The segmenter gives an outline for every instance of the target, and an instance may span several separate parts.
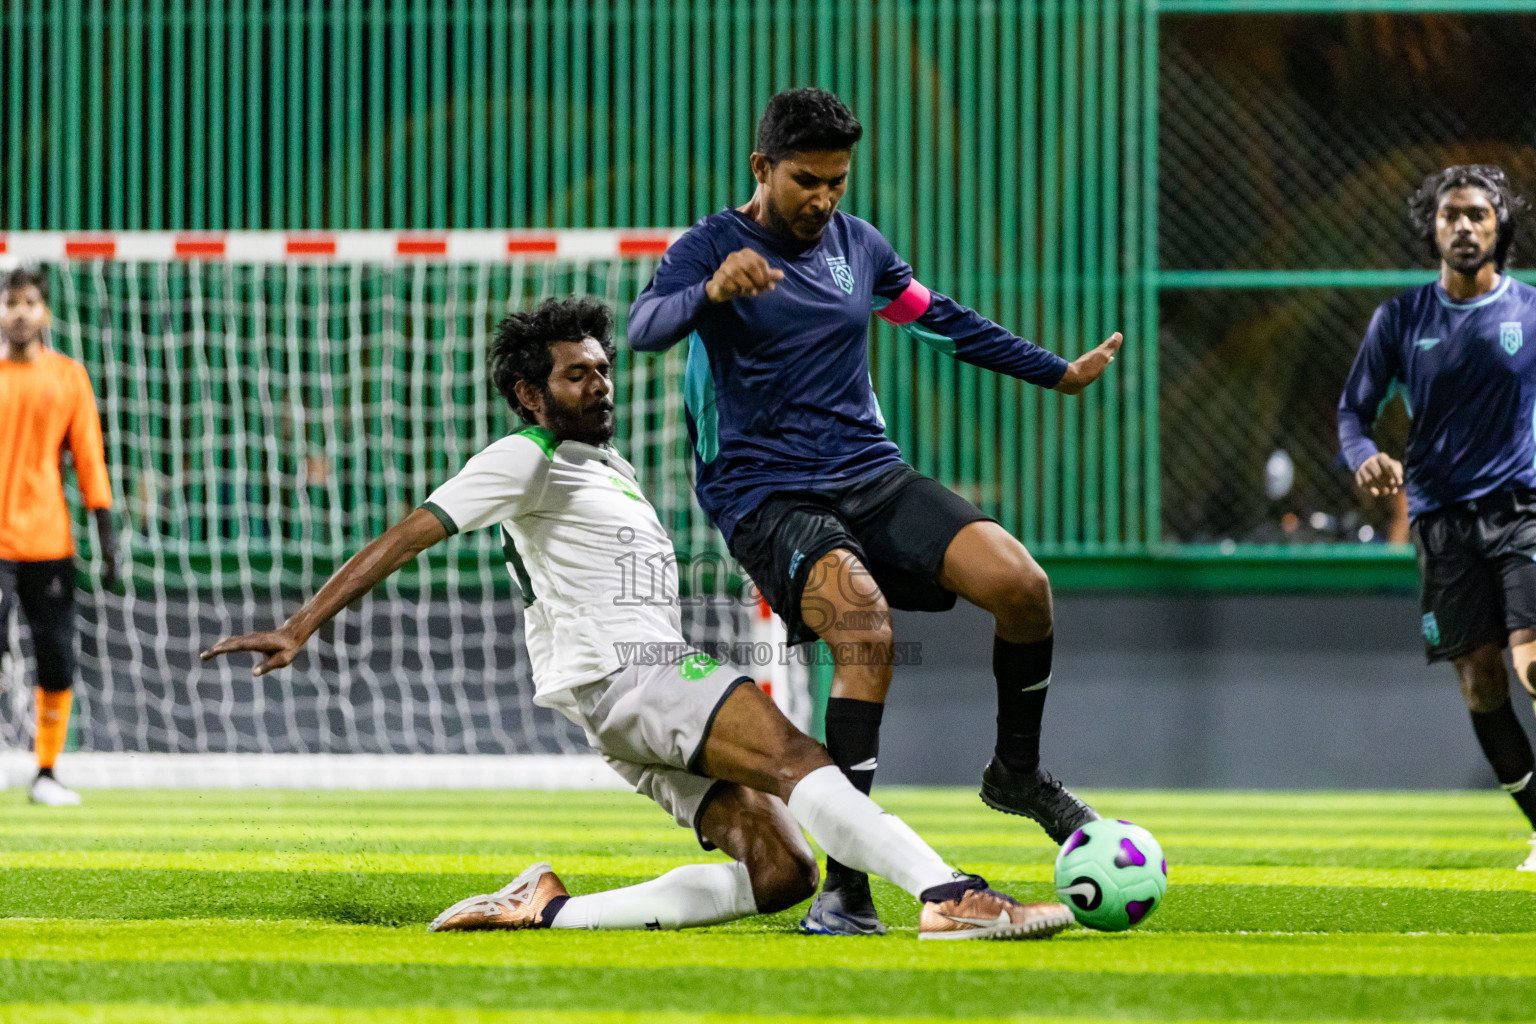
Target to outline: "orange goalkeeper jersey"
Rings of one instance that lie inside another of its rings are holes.
[[[60,471],[61,450],[66,443],[72,453],[81,492],[88,508],[110,508],[112,500],[95,397],[86,370],[80,363],[47,348],[29,364],[0,358],[0,561],[39,561],[69,558],[75,551]]]

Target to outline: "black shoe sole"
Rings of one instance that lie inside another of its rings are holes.
[[[992,809],[1006,814],[1023,817],[1033,821],[1045,828],[1046,824],[1033,814],[1005,805],[988,793],[985,787],[980,792],[980,798],[986,805]]]
[[[858,938],[883,936],[887,934],[887,930],[884,924],[877,921],[872,929],[847,932],[835,932],[815,929],[806,925],[807,919],[802,919],[797,926],[798,930],[801,934],[823,937],[841,937]]]

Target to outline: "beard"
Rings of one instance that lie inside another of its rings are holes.
[[[4,345],[9,358],[22,360],[32,358],[29,354],[32,348],[43,348],[43,332],[35,332],[18,337],[7,334],[0,336],[0,340]]]
[[[41,327],[35,327],[29,322],[23,322],[20,326],[0,329],[0,338],[18,350],[24,350],[33,344],[42,342],[45,334],[45,329]]]
[[[616,429],[613,401],[607,398],[585,412],[576,407],[564,404],[554,398],[547,387],[544,391],[545,402],[544,406],[549,428],[559,440],[571,440],[596,446],[604,445],[613,438]]]
[[[774,233],[801,243],[812,241],[820,237],[822,232],[830,221],[830,216],[815,225],[815,233],[809,240],[797,234],[791,221],[783,215],[782,211],[770,195],[766,198],[765,209],[769,222],[770,230]]]
[[[1493,261],[1495,257],[1494,248],[1484,249],[1448,249],[1442,252],[1442,259],[1453,270],[1465,276],[1473,276],[1486,264]]]
[[[779,235],[790,238],[795,237],[791,224],[771,197],[766,198],[766,212],[769,222],[770,230]]]

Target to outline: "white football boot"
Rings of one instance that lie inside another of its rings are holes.
[[[1516,870],[1536,872],[1536,833],[1533,833],[1532,839],[1528,841],[1532,848],[1530,853],[1524,862],[1517,866]]]
[[[29,791],[29,799],[31,803],[49,806],[73,806],[81,804],[82,799],[79,793],[61,783],[50,775],[39,775],[32,782]]]

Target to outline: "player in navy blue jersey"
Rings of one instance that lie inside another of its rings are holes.
[[[1409,203],[1414,225],[1441,263],[1439,279],[1397,295],[1375,310],[1339,404],[1338,427],[1342,450],[1362,490],[1380,496],[1406,490],[1421,578],[1422,631],[1429,661],[1452,661],[1481,746],[1498,779],[1536,829],[1536,758],[1512,707],[1503,648],[1509,647],[1517,676],[1529,692],[1536,693],[1536,360],[1536,290],[1506,275],[1518,215],[1526,205],[1497,166],[1452,166],[1430,176]],[[1412,424],[1403,462],[1379,451],[1369,436],[1379,410],[1396,390],[1402,393]],[[1520,870],[1536,870],[1536,839],[1532,851]]]
[[[1119,333],[1071,363],[924,286],[874,226],[837,210],[862,128],[842,102],[824,90],[809,88],[776,94],[760,121],[750,167],[758,186],[749,203],[703,218],[674,244],[630,312],[629,343],[638,351],[661,351],[686,338],[685,413],[696,456],[698,498],[757,587],[788,626],[790,644],[824,638],[834,657],[834,680],[826,714],[826,744],[836,764],[867,794],[877,763],[879,725],[894,663],[890,609],[946,610],[962,596],[996,617],[993,662],[999,693],[995,755],[982,774],[982,798],[996,809],[1033,818],[1059,843],[1097,814],[1039,767],[1039,735],[1052,655],[1052,609],[1048,578],[1021,543],[970,503],[909,467],[888,437],[869,375],[867,335],[871,312],[952,357],[1069,394],[1079,393],[1103,372],[1122,344]],[[869,896],[868,877],[829,860],[827,881],[802,926],[824,935],[884,932]]]

